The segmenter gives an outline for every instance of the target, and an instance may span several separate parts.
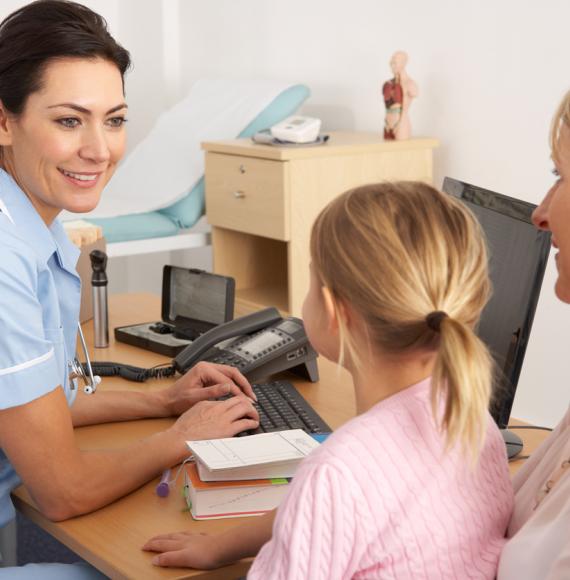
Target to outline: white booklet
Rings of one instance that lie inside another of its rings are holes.
[[[263,433],[249,436],[186,442],[198,463],[200,478],[204,481],[211,481],[282,477],[291,477],[300,461],[320,445],[315,439],[301,429],[290,430],[271,433]]]

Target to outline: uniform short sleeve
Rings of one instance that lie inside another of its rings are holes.
[[[3,409],[27,403],[49,392],[62,383],[62,373],[64,369],[59,368],[55,352],[62,347],[63,333],[62,328],[44,328],[43,308],[38,295],[40,273],[35,256],[31,250],[0,240],[0,408]]]
[[[272,539],[264,546],[255,560],[248,575],[248,580],[266,578],[279,579],[310,578],[314,580],[327,580],[331,578],[351,577],[356,571],[366,544],[356,523],[358,510],[357,493],[350,484],[350,476],[337,467],[327,464],[303,465],[298,470],[289,493],[279,508],[274,525]]]

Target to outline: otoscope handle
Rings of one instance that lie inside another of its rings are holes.
[[[94,326],[94,346],[97,348],[107,348],[109,344],[108,314],[108,306],[107,287],[108,281],[105,269],[107,261],[107,255],[103,252],[99,250],[94,250],[90,253],[90,257],[92,268],[92,287]]]

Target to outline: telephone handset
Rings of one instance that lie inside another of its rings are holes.
[[[187,371],[195,364],[201,360],[203,360],[202,355],[212,347],[223,341],[240,335],[249,334],[266,327],[282,319],[276,308],[271,307],[237,319],[216,326],[210,330],[204,333],[196,339],[180,353],[175,358],[173,362],[175,369],[181,374]]]
[[[218,325],[200,336],[174,359],[173,366],[180,373],[184,373],[201,360],[234,366],[252,382],[273,374],[290,369],[315,383],[318,379],[317,354],[309,343],[301,320],[295,317],[281,318],[276,308],[268,308],[261,311]]]

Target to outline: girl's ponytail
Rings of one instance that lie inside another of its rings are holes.
[[[476,335],[471,327],[446,315],[440,318],[438,330],[429,324],[434,314],[427,316],[426,321],[431,330],[439,334],[439,345],[432,377],[432,402],[435,414],[440,417],[440,424],[446,433],[446,443],[448,448],[459,443],[476,458],[484,441],[487,422],[487,410],[491,393],[493,362],[486,347]],[[443,403],[443,414],[440,410]]]

